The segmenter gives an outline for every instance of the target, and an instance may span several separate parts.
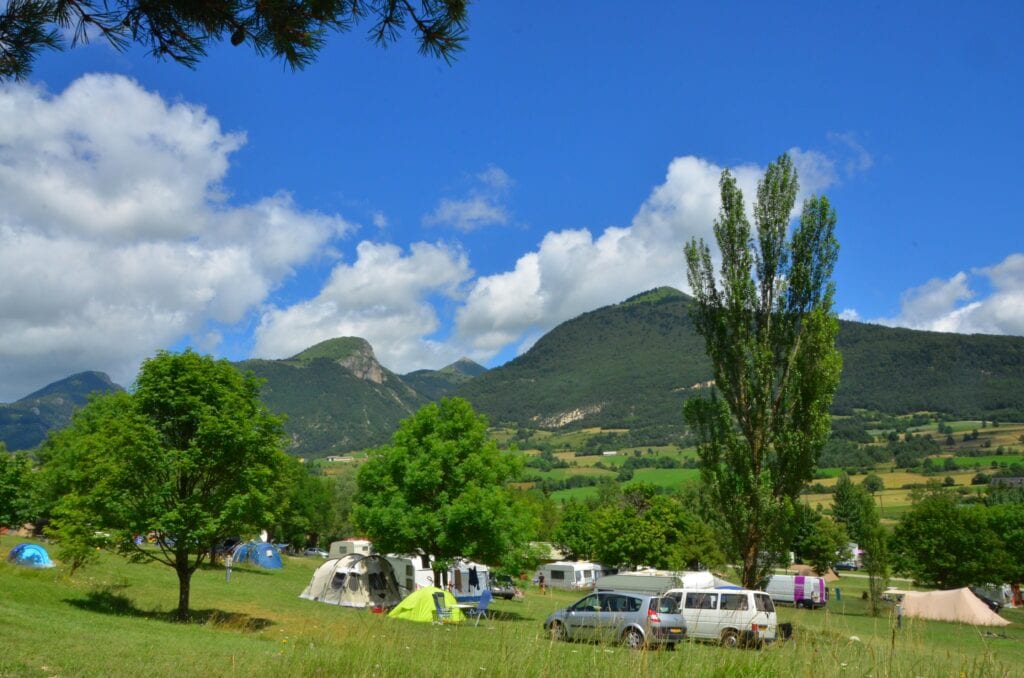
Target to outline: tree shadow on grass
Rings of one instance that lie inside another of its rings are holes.
[[[536,618],[524,616],[517,612],[500,609],[492,609],[494,608],[488,610],[488,617],[500,621],[536,621]]]
[[[178,619],[176,610],[167,611],[139,609],[126,595],[116,592],[123,587],[116,585],[98,589],[87,593],[83,599],[64,599],[66,603],[77,608],[96,613],[120,616],[134,617],[170,623],[183,623]],[[258,631],[272,626],[274,621],[241,613],[212,609],[191,609],[187,623],[244,631]]]

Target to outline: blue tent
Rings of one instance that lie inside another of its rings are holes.
[[[39,545],[28,543],[23,543],[14,547],[10,552],[7,559],[8,561],[17,565],[36,568],[43,568],[54,567],[54,563],[51,560],[45,548]]]
[[[232,553],[232,564],[250,564],[269,569],[276,569],[284,567],[279,549],[271,543],[251,541],[237,545]]]

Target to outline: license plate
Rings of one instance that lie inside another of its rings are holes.
[[[671,629],[670,627],[670,632],[674,634],[681,634],[683,631],[683,629],[678,627],[672,627]]]

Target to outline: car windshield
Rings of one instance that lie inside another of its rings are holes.
[[[662,598],[653,598],[650,602],[649,609],[660,614],[672,614],[678,612],[678,601],[672,597],[664,597]]]

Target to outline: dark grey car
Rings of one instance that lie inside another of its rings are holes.
[[[677,602],[670,598],[640,593],[610,591],[591,593],[572,605],[552,613],[544,622],[544,627],[555,638],[566,640],[583,640],[599,642],[621,642],[632,648],[639,648],[651,645],[671,646],[684,640],[686,635],[685,619],[678,611]]]

